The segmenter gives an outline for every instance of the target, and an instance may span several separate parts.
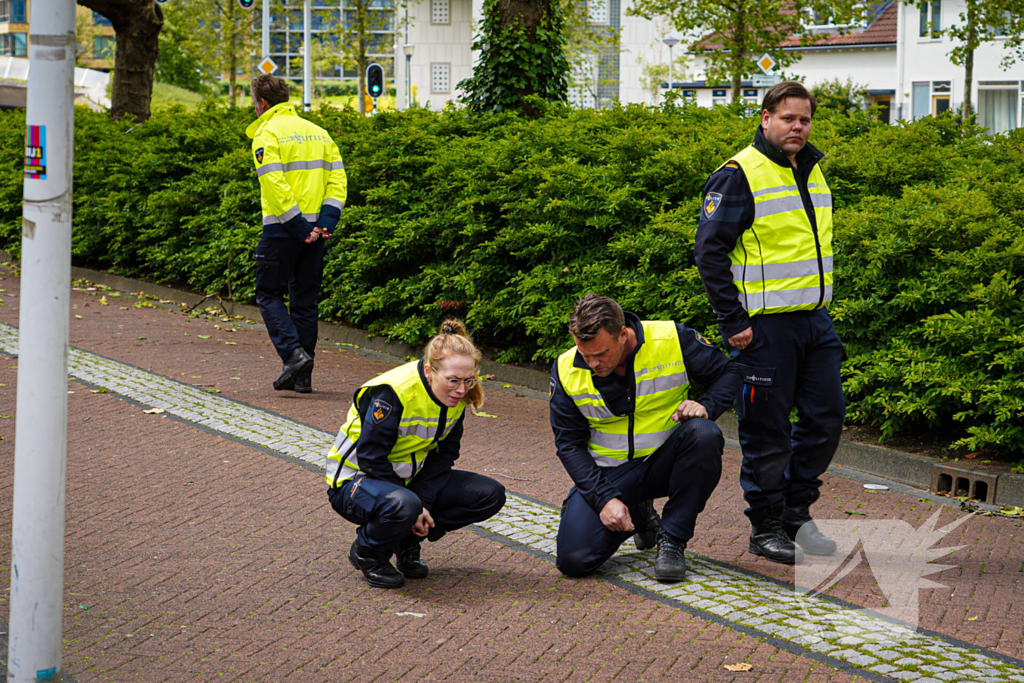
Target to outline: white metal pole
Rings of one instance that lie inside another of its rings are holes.
[[[305,52],[303,62],[303,97],[304,111],[311,111],[311,86],[312,80],[311,75],[312,71],[311,66],[313,51],[311,43],[311,0],[304,0],[303,15],[303,27]]]
[[[673,46],[669,45],[669,76],[668,91],[671,92],[673,87],[673,72],[672,47]]]
[[[73,85],[75,50],[75,0],[34,0],[31,9],[29,58],[31,77],[27,85],[26,146],[24,188],[19,357],[12,533],[10,623],[7,682],[18,683],[59,680],[61,667],[67,411],[67,361],[72,203]]]
[[[269,57],[270,53],[270,8],[271,0],[261,0],[262,21],[261,30],[261,47],[262,53],[261,58]]]

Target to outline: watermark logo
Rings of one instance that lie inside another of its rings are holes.
[[[832,556],[817,556],[806,554],[803,563],[796,565],[795,581],[797,593],[813,597],[825,593],[858,567],[865,566],[870,569],[885,599],[885,606],[871,610],[879,615],[909,629],[908,634],[917,630],[919,623],[920,590],[947,587],[923,577],[951,568],[956,565],[932,564],[936,560],[965,546],[932,547],[973,515],[967,515],[941,528],[935,528],[941,513],[941,508],[917,529],[902,520],[853,519],[849,520],[816,520],[818,531],[836,541],[837,549]],[[796,543],[802,545],[802,536],[810,530],[806,524],[797,535]],[[841,621],[854,615],[842,615],[846,610],[839,610],[833,618]]]

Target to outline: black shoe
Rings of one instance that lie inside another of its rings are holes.
[[[410,534],[399,542],[396,554],[396,566],[399,572],[407,578],[416,579],[426,578],[428,574],[428,567],[420,558],[420,537]]]
[[[355,568],[361,571],[368,585],[381,588],[397,588],[404,585],[405,579],[390,563],[391,551],[375,551],[361,545],[357,538],[350,547],[349,560]]]
[[[296,375],[305,371],[311,371],[313,366],[314,361],[303,348],[297,347],[290,355],[284,364],[282,372],[278,379],[274,381],[273,385],[275,390],[282,390],[294,388]]]
[[[805,505],[793,507],[787,505],[782,515],[782,525],[788,537],[798,544],[805,553],[818,556],[829,556],[834,554],[837,547],[835,541],[827,537],[819,531],[809,512],[809,506]]]
[[[762,556],[771,561],[784,564],[796,564],[803,561],[803,553],[790,539],[784,530],[781,519],[783,504],[780,503],[770,508],[756,511],[751,517],[752,529],[749,541],[749,553]]]
[[[635,526],[636,532],[633,538],[635,546],[639,550],[645,550],[657,547],[658,535],[661,529],[660,518],[654,508],[653,500],[643,501],[639,506],[639,519],[635,520]]]
[[[300,372],[295,374],[294,379],[294,386],[292,387],[295,392],[305,394],[312,393],[311,378],[312,370]]]
[[[684,554],[686,543],[677,541],[668,535],[669,534],[662,529],[657,536],[657,554],[655,562],[655,577],[659,582],[668,583],[676,583],[684,580],[686,573],[686,564]]]

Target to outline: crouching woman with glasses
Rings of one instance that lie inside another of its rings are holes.
[[[359,527],[348,557],[371,587],[396,588],[403,585],[406,578],[425,578],[429,570],[419,555],[421,539],[437,541],[448,532],[493,517],[505,504],[504,486],[483,475],[452,469],[459,456],[466,405],[479,409],[483,403],[483,391],[476,368],[481,356],[460,321],[448,319],[427,346],[423,360],[407,363],[370,380],[357,390],[347,417],[327,457],[326,474],[330,504],[340,516]],[[397,570],[389,560],[395,554]]]

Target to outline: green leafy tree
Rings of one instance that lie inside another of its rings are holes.
[[[565,102],[570,66],[563,49],[565,42],[563,35],[565,21],[558,0],[485,0],[481,30],[471,47],[481,53],[472,78],[460,82],[458,87],[464,91],[463,101],[476,111],[520,111],[529,116],[538,116],[541,110],[530,99],[536,97],[546,101]]]
[[[199,57],[188,49],[190,44],[181,29],[169,22],[159,36],[159,52],[155,69],[155,77],[158,82],[169,84],[197,93],[206,94],[210,92],[209,83],[212,79],[212,74],[204,70],[204,66]]]
[[[229,105],[234,108],[238,102],[237,72],[243,67],[248,70],[253,37],[251,10],[242,9],[236,0],[176,0],[165,6],[169,20],[186,39],[180,44],[183,50],[194,57],[202,65],[201,70],[211,74],[227,74],[229,85]]]
[[[800,59],[799,52],[783,50],[783,43],[792,37],[797,37],[802,45],[810,45],[822,37],[805,31],[803,22],[810,16],[822,17],[841,27],[850,25],[862,19],[869,10],[861,0],[637,0],[627,13],[651,19],[661,15],[668,18],[678,32],[688,35],[703,32],[713,34],[708,38],[696,42],[690,47],[694,53],[704,55],[706,78],[714,82],[731,82],[733,101],[741,99],[741,79],[757,70],[755,61],[764,53],[772,55],[779,67],[789,66]]]
[[[1024,56],[1024,0],[965,0],[965,10],[959,14],[959,22],[941,31],[958,42],[948,54],[951,62],[965,68],[965,85],[962,118],[966,123],[973,113],[972,92],[975,56],[977,48],[999,36],[1009,36],[1005,42],[1005,54],[1001,64],[1002,68],[1007,68]],[[929,4],[929,2],[917,2],[923,13]]]
[[[851,77],[844,81],[837,78],[822,82],[814,85],[810,89],[816,100],[819,108],[833,109],[844,114],[863,109],[867,95],[866,86],[855,83]]]
[[[158,37],[164,22],[164,16],[160,6],[151,0],[80,0],[79,4],[100,14],[109,19],[116,35],[115,65],[112,82],[110,117],[115,120],[127,115],[133,115],[138,122],[148,120],[151,115],[150,107],[158,47]]]

